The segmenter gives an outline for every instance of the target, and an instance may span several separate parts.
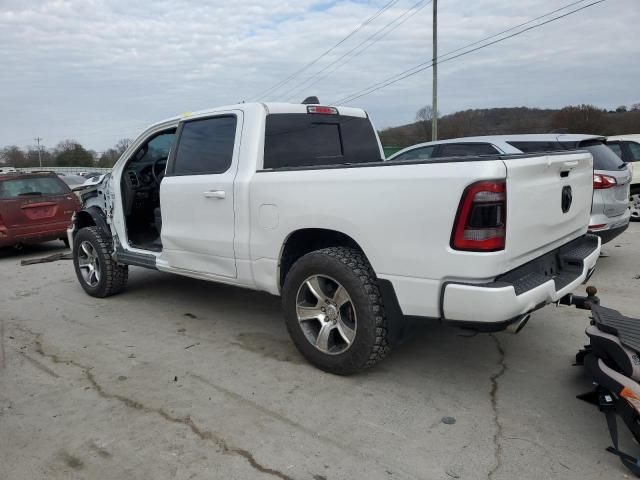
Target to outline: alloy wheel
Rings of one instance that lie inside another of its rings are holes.
[[[313,275],[305,280],[298,290],[296,300],[296,312],[299,324],[307,340],[316,348],[326,354],[337,355],[345,352],[352,345],[356,335],[357,322],[354,304],[346,289],[339,282],[332,278],[324,275]]]
[[[99,284],[101,271],[99,259],[96,251],[92,244],[88,241],[83,241],[80,245],[78,253],[78,265],[84,281],[91,287],[95,287]]]

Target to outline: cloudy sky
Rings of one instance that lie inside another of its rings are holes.
[[[101,152],[122,138],[136,136],[146,125],[183,112],[255,99],[301,101],[306,95],[317,95],[323,103],[337,101],[430,59],[431,55],[431,6],[427,0],[398,0],[333,51],[266,97],[260,95],[329,49],[391,1],[385,0],[0,0],[0,145],[29,145],[39,135],[48,148],[67,137]],[[439,110],[447,114],[461,109],[503,106],[557,107],[568,104],[591,103],[607,108],[640,102],[640,0],[607,0],[585,10],[500,43],[442,64],[439,69]],[[447,53],[569,4],[572,0],[439,0],[439,53]],[[417,109],[431,100],[431,70],[427,70],[349,103],[366,108],[379,128],[411,122]],[[576,8],[594,1],[576,2]]]

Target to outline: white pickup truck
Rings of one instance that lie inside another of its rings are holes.
[[[436,319],[446,324],[483,331],[521,328],[534,310],[562,298],[590,277],[599,254],[600,239],[586,234],[592,198],[592,158],[589,152],[444,158],[436,162],[409,161],[384,162],[380,142],[366,112],[355,108],[273,103],[247,103],[183,115],[153,125],[135,140],[103,181],[81,191],[84,207],[75,217],[68,233],[77,277],[88,294],[99,297],[115,294],[126,285],[129,264],[281,295],[287,327],[297,348],[313,364],[332,373],[349,374],[374,365],[403,335],[407,319],[414,317]]]

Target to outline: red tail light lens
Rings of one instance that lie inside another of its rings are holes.
[[[618,183],[615,178],[607,175],[597,174],[594,173],[593,178],[593,189],[607,189],[614,186]]]
[[[7,236],[7,228],[1,216],[0,217],[0,238],[6,236]]]
[[[506,226],[506,183],[503,179],[493,181],[483,181],[475,183],[466,188],[461,200],[452,236],[451,247],[457,250],[474,251],[494,251],[503,250],[505,246]]]

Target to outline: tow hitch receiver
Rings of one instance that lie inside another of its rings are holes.
[[[587,296],[581,296],[572,294],[568,294],[561,298],[558,302],[559,305],[564,305],[569,306],[573,305],[579,309],[591,310],[593,305],[599,305],[601,300],[597,296],[597,288],[593,286],[588,286],[586,289]]]

